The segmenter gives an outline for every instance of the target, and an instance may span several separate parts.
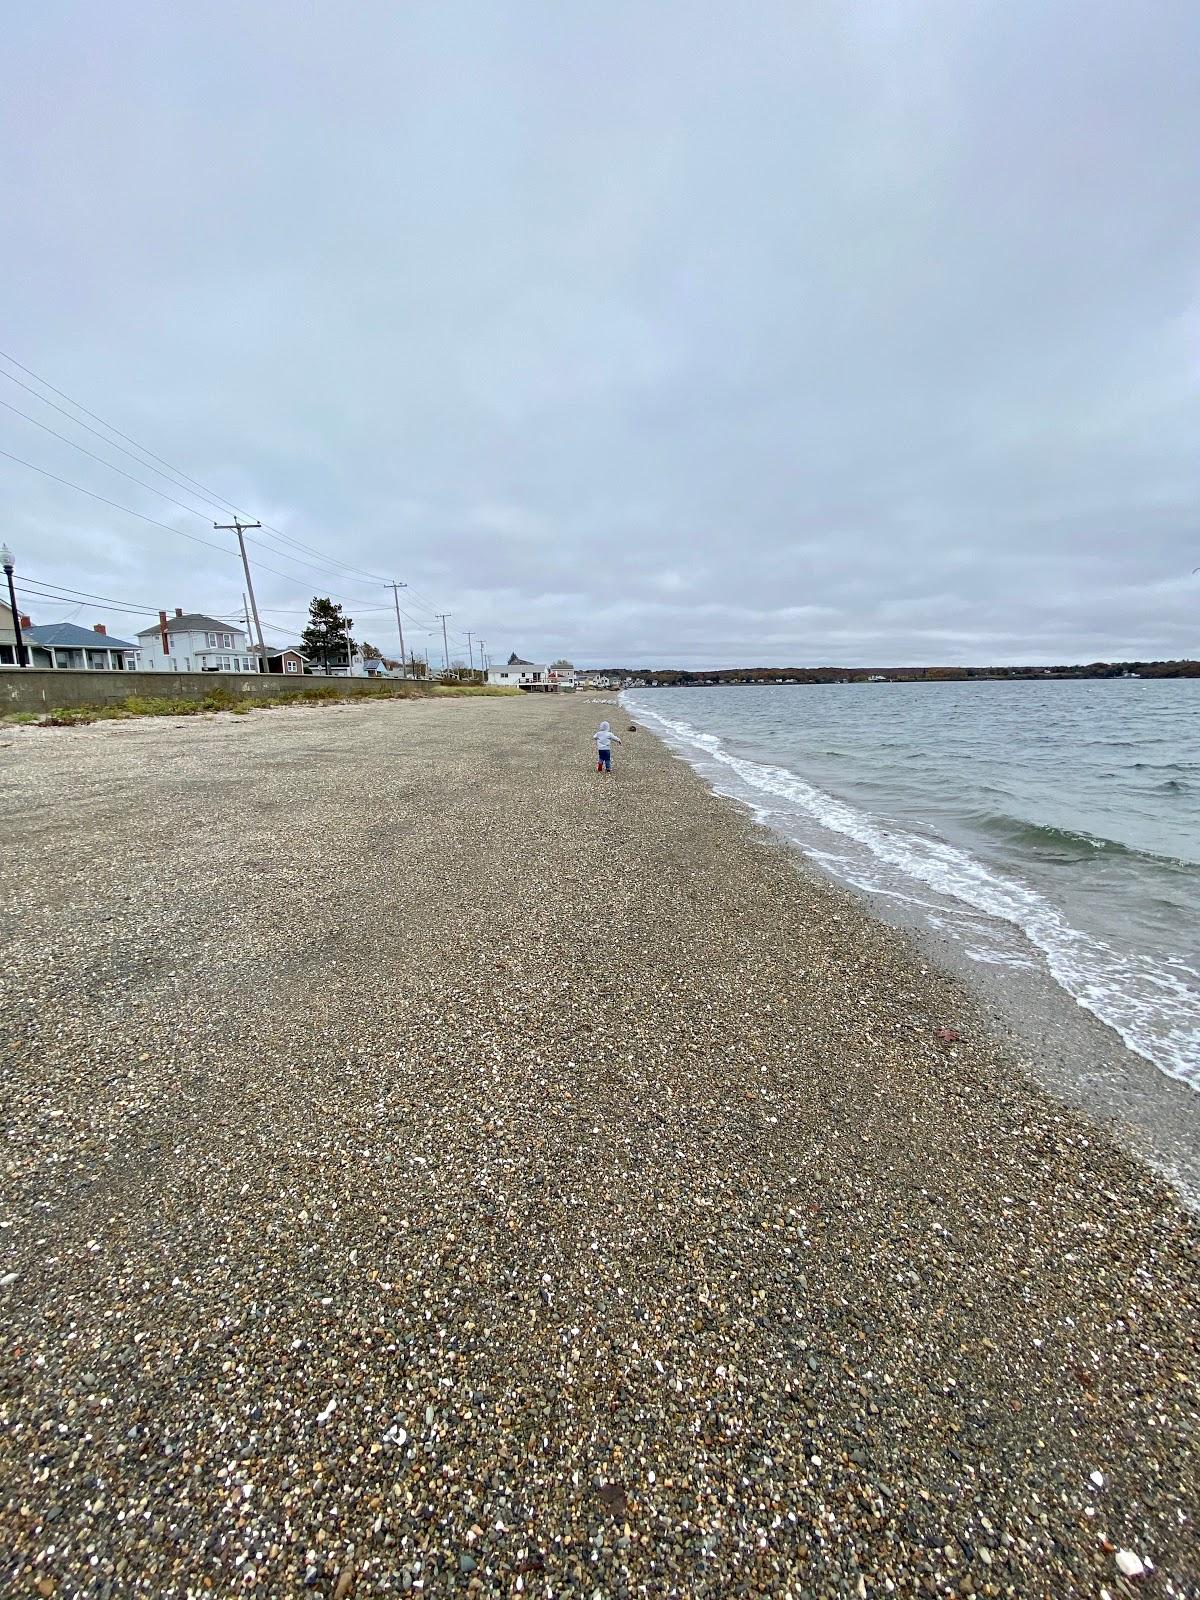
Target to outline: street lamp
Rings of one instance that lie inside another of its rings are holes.
[[[0,550],[0,558],[6,575],[15,642],[15,650],[17,663],[20,668],[25,668],[27,663],[14,585],[14,557],[10,548],[5,544]]]

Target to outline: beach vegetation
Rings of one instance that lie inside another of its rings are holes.
[[[496,686],[403,680],[366,685],[352,690],[337,682],[318,684],[274,698],[241,697],[220,686],[201,697],[180,699],[164,696],[132,695],[112,704],[58,707],[41,714],[29,711],[10,713],[5,721],[60,729],[105,721],[121,721],[148,717],[209,715],[225,712],[241,716],[254,711],[270,711],[295,705],[310,706],[384,700],[479,696],[511,697],[520,693],[518,689]]]

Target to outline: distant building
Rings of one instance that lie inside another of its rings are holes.
[[[165,611],[159,612],[159,624],[138,632],[143,670],[165,672],[220,672],[251,673],[260,670],[255,653],[251,652],[247,632],[233,624],[199,613],[186,613],[178,608],[169,619]]]
[[[489,667],[487,678],[489,684],[508,687],[517,687],[527,691],[546,692],[551,688],[549,666],[525,661],[514,653],[504,665]]]
[[[328,675],[344,677],[362,678],[368,676],[365,661],[357,645],[354,645],[348,663],[345,654],[330,659],[326,668],[322,669],[314,662],[314,671],[324,670]]]
[[[302,675],[310,666],[307,656],[296,646],[273,648],[268,646],[265,652],[266,671],[273,674],[292,675]],[[258,656],[257,646],[253,648],[252,654]]]
[[[573,664],[565,660],[559,660],[552,663],[549,668],[549,680],[551,687],[561,692],[574,692],[577,685],[577,674]]]

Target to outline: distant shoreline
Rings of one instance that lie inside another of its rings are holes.
[[[608,680],[606,687],[736,687],[809,686],[817,684],[864,685],[961,682],[1037,682],[1094,680],[1139,681],[1200,679],[1200,661],[1188,660],[1165,662],[1098,663],[1083,667],[1027,667],[761,668],[734,668],[711,672],[692,672],[681,669],[592,668],[586,675]]]

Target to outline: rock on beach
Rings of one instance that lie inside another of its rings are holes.
[[[15,732],[0,769],[7,818],[3,1164],[0,1171],[0,1591],[68,1596],[200,1595],[1039,1596],[1200,1593],[1196,1226],[1172,1193],[1097,1127],[1032,1085],[959,985],[763,832],[646,733],[618,748],[612,780],[596,776],[586,700],[415,701]]]

